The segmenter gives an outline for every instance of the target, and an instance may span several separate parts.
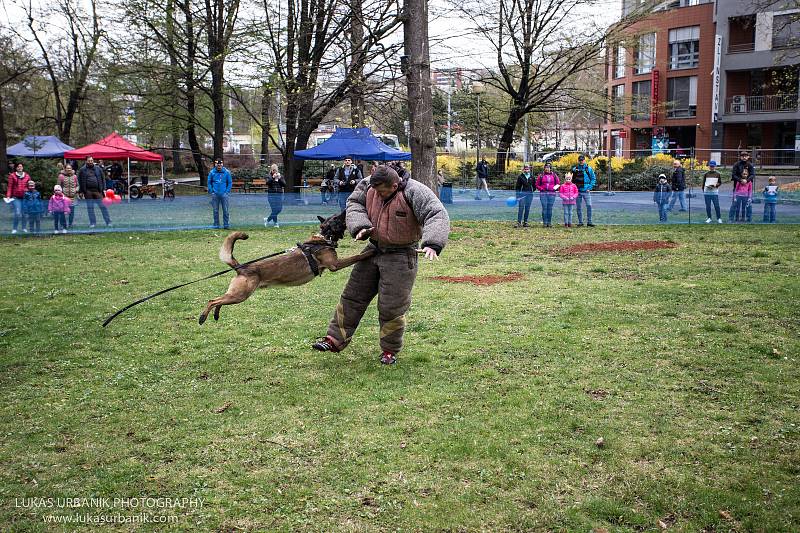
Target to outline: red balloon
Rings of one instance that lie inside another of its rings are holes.
[[[102,199],[102,204],[107,207],[111,205],[113,202],[113,200],[111,198],[107,197]]]
[[[116,194],[115,194],[113,199],[113,203],[121,203],[122,200],[120,195]]]
[[[113,198],[115,194],[113,189],[107,189],[105,193],[105,197],[114,199]]]

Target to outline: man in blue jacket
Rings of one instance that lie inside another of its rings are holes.
[[[592,227],[596,226],[592,222],[592,212],[591,191],[594,187],[596,183],[596,176],[593,169],[585,161],[585,156],[581,154],[578,159],[578,164],[572,167],[573,182],[578,188],[579,194],[576,200],[578,222],[578,226],[583,226],[582,206],[582,202],[586,204],[587,222],[587,226]]]
[[[213,211],[213,227],[217,229],[220,227],[219,220],[219,207],[222,206],[223,214],[223,228],[229,229],[229,196],[232,185],[232,177],[230,171],[223,166],[223,159],[216,159],[214,162],[214,167],[209,173],[207,181],[208,192],[211,196],[211,200]]]

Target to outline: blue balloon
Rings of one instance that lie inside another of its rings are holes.
[[[512,196],[513,197],[508,197],[506,200],[506,205],[509,207],[513,207],[517,205],[517,198]]]

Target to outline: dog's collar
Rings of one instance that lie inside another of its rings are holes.
[[[320,271],[318,262],[315,258],[313,254],[321,248],[322,248],[328,245],[317,244],[297,243],[297,248],[303,253],[306,258],[310,268],[315,277],[320,276],[321,272]]]

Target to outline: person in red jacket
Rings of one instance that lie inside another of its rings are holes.
[[[12,199],[14,213],[13,218],[12,234],[16,234],[18,226],[23,219],[22,206],[23,208],[23,198],[27,189],[27,184],[32,178],[24,171],[24,167],[22,163],[17,163],[15,172],[8,175],[8,184],[6,198]]]

